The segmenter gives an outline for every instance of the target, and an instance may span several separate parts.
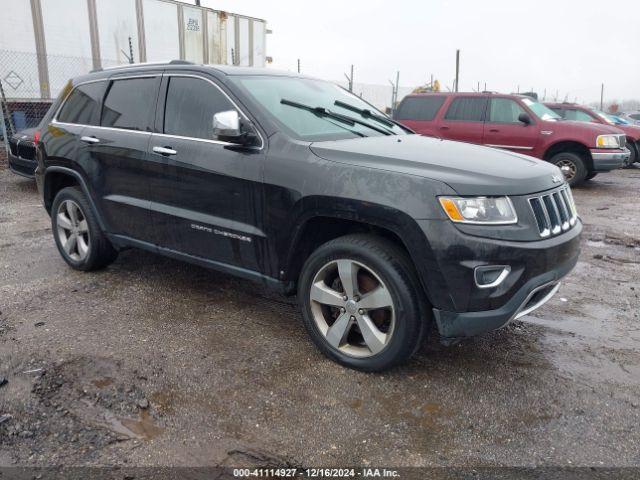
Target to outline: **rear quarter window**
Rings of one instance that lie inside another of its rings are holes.
[[[100,104],[106,87],[106,81],[104,82],[97,82],[80,85],[74,89],[64,103],[56,119],[58,121],[63,123],[89,125],[98,125],[98,120]]]
[[[437,113],[445,101],[445,96],[429,96],[413,97],[406,97],[401,103],[396,113],[395,118],[399,120],[416,120],[429,121],[434,119]]]

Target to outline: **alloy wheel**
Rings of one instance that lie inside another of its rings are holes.
[[[313,319],[318,329],[331,347],[349,356],[364,358],[379,354],[389,343],[394,332],[395,322],[395,307],[390,291],[382,280],[372,269],[361,263],[351,259],[339,259],[330,262],[323,266],[314,277],[310,290],[311,308]]]
[[[564,176],[567,181],[569,181],[575,177],[577,173],[577,168],[574,162],[566,159],[562,159],[555,164],[560,169]]]
[[[86,258],[89,252],[90,244],[90,238],[87,220],[78,204],[72,200],[64,200],[59,206],[56,215],[57,234],[59,242],[65,252],[72,260],[80,262]]]

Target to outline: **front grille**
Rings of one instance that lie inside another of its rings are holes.
[[[11,154],[14,156],[18,156],[18,154],[17,141],[13,139],[10,139],[9,143]]]
[[[22,158],[27,160],[31,160],[35,159],[36,149],[35,144],[31,142],[20,142],[18,146],[18,156]]]
[[[620,149],[624,149],[626,145],[626,136],[624,135],[618,135],[618,140],[620,147]]]
[[[577,213],[571,191],[567,184],[559,189],[549,193],[529,198],[529,203],[536,221],[540,236],[544,238],[557,235],[572,228],[575,224],[577,220]]]

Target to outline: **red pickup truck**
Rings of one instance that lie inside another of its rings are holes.
[[[625,147],[627,137],[620,129],[606,125],[567,121],[544,105],[527,96],[490,93],[426,93],[406,95],[394,113],[395,119],[420,134],[500,148],[537,157],[557,165],[572,186],[594,177],[598,173],[620,168],[631,154]]]
[[[602,111],[573,103],[545,103],[549,108],[566,120],[594,123],[614,126],[626,134],[626,146],[630,152],[630,159],[626,162],[625,167],[630,167],[635,162],[640,162],[640,126],[636,125],[618,123],[611,117]]]

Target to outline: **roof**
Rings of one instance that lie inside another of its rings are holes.
[[[170,60],[172,61],[126,64],[105,68],[92,70],[89,74],[74,79],[74,81],[83,81],[91,79],[106,77],[115,74],[157,70],[166,67],[170,67],[178,69],[207,71],[226,76],[253,76],[257,75],[282,76],[304,78],[314,78],[293,72],[260,67],[231,66],[225,65],[198,64],[182,60]]]

